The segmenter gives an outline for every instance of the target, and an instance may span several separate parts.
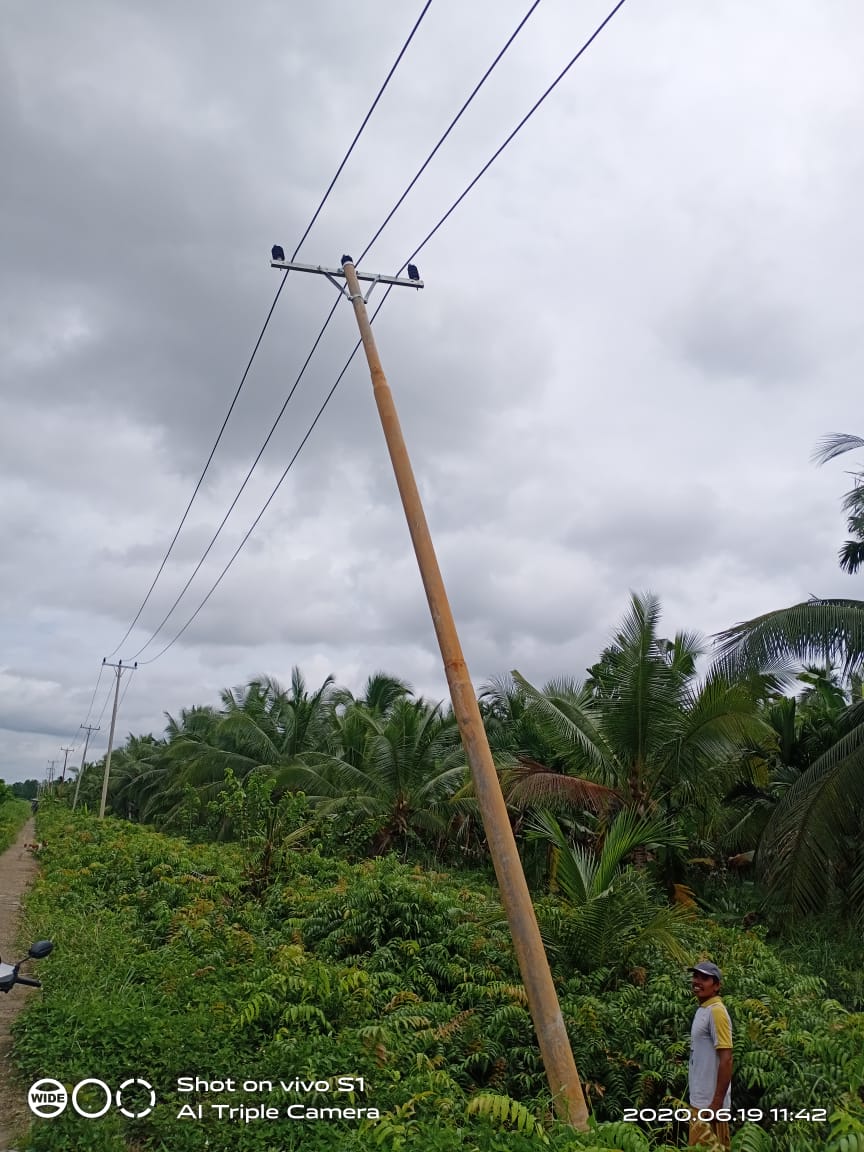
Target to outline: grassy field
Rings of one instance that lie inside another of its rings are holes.
[[[50,809],[39,814],[40,836],[47,842],[41,876],[27,903],[27,933],[54,938],[56,951],[37,968],[45,986],[17,1026],[15,1058],[26,1083],[50,1075],[68,1087],[95,1076],[113,1088],[135,1076],[153,1084],[157,1105],[143,1119],[124,1118],[113,1105],[99,1120],[85,1120],[71,1111],[33,1124],[29,1152],[126,1152],[127,1148],[163,1152],[351,1152],[369,1148],[392,1152],[578,1152],[592,1147],[637,1152],[686,1145],[685,1125],[624,1123],[624,1108],[673,1108],[684,1092],[692,1001],[684,968],[657,954],[637,969],[575,973],[549,942],[556,984],[596,1129],[585,1138],[556,1123],[508,935],[494,890],[457,874],[433,873],[386,858],[350,864],[310,846],[289,855],[264,892],[250,879],[250,863],[237,845],[191,845],[118,820],[98,821]],[[737,1152],[806,1152],[864,1138],[864,1019],[829,998],[821,978],[779,958],[757,930],[722,927],[701,918],[693,924],[689,943],[694,956],[712,954],[728,973],[726,998],[735,1026],[735,1106],[764,1112],[763,1123],[737,1126]],[[127,1111],[144,1111],[148,1093],[139,1084],[123,1092]],[[313,1113],[331,1107],[377,1110],[340,1119]],[[78,1099],[96,1112],[105,1098],[91,1086]],[[184,1078],[206,1080],[210,1087],[183,1092]],[[803,1118],[769,1122],[772,1107]],[[824,1107],[826,1122],[807,1122],[804,1113]],[[248,1110],[277,1109],[278,1120]]]
[[[27,801],[16,799],[0,800],[0,852],[5,851],[15,840],[20,829],[26,821],[30,814],[30,805]],[[4,787],[0,782],[0,790]]]

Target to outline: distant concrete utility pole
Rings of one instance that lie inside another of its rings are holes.
[[[92,726],[81,724],[80,728],[85,729],[87,733],[85,740],[84,750],[82,756],[81,766],[79,770],[73,801],[72,811],[74,811],[76,806],[79,793],[81,779],[83,774],[90,737],[92,732],[100,730],[99,726]]]
[[[48,783],[49,787],[53,783],[54,767],[58,760],[49,760],[49,770]]]
[[[372,380],[374,395],[442,655],[456,719],[471,772],[482,819],[555,1108],[560,1118],[583,1132],[588,1129],[586,1104],[518,851],[476,697],[462,651],[392,394],[380,361],[366,307],[367,300],[360,291],[359,280],[417,288],[424,287],[416,267],[408,265],[408,279],[357,273],[350,256],[343,256],[340,270],[286,262],[279,248],[273,250],[272,268],[320,273],[346,294],[353,305]],[[338,282],[341,277],[347,282],[347,288]]]
[[[69,753],[74,750],[72,747],[67,748],[61,746],[60,750],[64,752],[64,762],[61,777],[60,783],[63,784],[65,780],[65,774],[68,758]]]
[[[118,706],[120,681],[124,671],[134,671],[137,667],[137,662],[133,665],[124,667],[121,660],[117,664],[109,663],[103,658],[103,665],[111,667],[115,669],[116,680],[113,706],[103,780],[100,804],[99,818],[104,819],[107,796],[109,777]]]

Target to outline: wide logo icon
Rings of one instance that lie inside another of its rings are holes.
[[[65,1109],[68,1099],[68,1095],[63,1085],[57,1080],[50,1078],[43,1078],[31,1085],[28,1094],[28,1105],[30,1109],[36,1116],[49,1119],[59,1116]]]

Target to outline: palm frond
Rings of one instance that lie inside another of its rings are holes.
[[[555,885],[573,906],[582,906],[598,895],[596,882],[597,862],[584,848],[572,845],[555,817],[546,810],[538,810],[530,815],[525,824],[525,831],[530,839],[543,839],[555,849],[554,871]]]
[[[620,797],[616,790],[591,780],[558,772],[527,758],[520,757],[515,766],[502,771],[502,784],[508,804],[519,810],[534,806],[567,809],[586,809],[597,812],[611,809],[620,805]]]
[[[823,435],[810,457],[813,462],[821,465],[849,451],[864,447],[864,439],[851,434],[838,433]]]
[[[222,746],[227,748],[232,746],[243,755],[260,763],[273,763],[280,759],[280,749],[271,737],[277,733],[267,733],[261,717],[255,717],[242,710],[236,710],[228,713],[219,723],[216,733],[216,740]]]
[[[513,670],[510,674],[525,694],[534,710],[549,726],[564,748],[576,749],[587,762],[600,770],[600,774],[608,776],[612,754],[587,704],[582,702],[579,698],[560,696],[551,699],[527,681],[517,670]]]
[[[597,882],[600,892],[608,888],[628,855],[638,848],[655,848],[661,846],[682,848],[686,846],[686,840],[670,821],[654,815],[641,815],[631,807],[620,810],[612,822],[604,838],[598,861]]]
[[[312,753],[280,767],[275,771],[278,786],[305,793],[314,804],[340,797],[354,797],[362,795],[380,795],[382,791],[379,781],[371,774],[338,758],[324,753],[316,754]]]
[[[631,592],[631,605],[615,636],[615,645],[622,650],[640,651],[647,654],[656,642],[661,611],[659,598],[649,591],[643,594]]]
[[[457,790],[464,782],[469,770],[465,764],[461,763],[451,767],[439,766],[437,770],[416,786],[413,795],[416,802],[426,804],[434,804],[441,803],[455,794]]]
[[[738,751],[759,746],[773,746],[777,736],[768,721],[757,713],[753,698],[746,685],[732,683],[716,670],[712,670],[702,684],[688,690],[685,705],[680,715],[680,727],[677,738],[681,757],[692,756],[702,764],[721,761]]]
[[[687,963],[690,952],[684,941],[688,924],[694,917],[693,906],[683,903],[672,906],[658,906],[651,917],[640,925],[630,944],[630,955],[637,955],[644,949],[656,947],[681,964]]]
[[[864,857],[862,857],[855,866],[849,881],[848,892],[850,901],[857,914],[860,924],[864,919]]]
[[[699,633],[682,631],[676,634],[670,654],[670,663],[673,669],[688,677],[694,675],[696,660],[705,654],[705,638]]]
[[[382,715],[386,715],[398,701],[414,696],[414,691],[408,682],[379,670],[369,677],[364,687],[361,698],[364,706],[373,712]]]
[[[831,890],[836,861],[842,854],[843,838],[859,831],[861,809],[864,804],[864,725],[860,725],[839,740],[794,782],[782,798],[766,828],[758,849],[758,859],[773,889],[787,894],[794,908],[800,912],[821,908]]]
[[[846,540],[838,553],[839,564],[842,570],[850,574],[855,574],[864,563],[864,540]]]
[[[724,670],[734,679],[742,672],[762,672],[774,669],[789,669],[792,664],[816,660],[823,664],[840,665],[845,676],[864,668],[864,602],[850,599],[811,599],[793,606],[773,611],[735,626],[717,635],[717,652]]]
[[[559,946],[566,949],[573,964],[582,971],[592,971],[602,967],[628,965],[638,957],[646,956],[657,947],[683,963],[686,958],[685,940],[688,922],[692,917],[692,909],[682,905],[671,907],[657,905],[642,876],[629,867],[619,875],[613,888],[580,906],[573,907],[569,915],[561,920],[562,931],[556,933]]]
[[[641,787],[645,766],[662,756],[662,749],[675,739],[681,713],[683,693],[695,673],[696,654],[701,650],[701,643],[695,635],[680,632],[673,642],[658,636],[660,608],[658,599],[650,594],[640,596],[633,594],[630,609],[612,646],[604,651],[600,664],[598,705],[602,712],[602,730],[620,765],[625,765],[633,787]]]

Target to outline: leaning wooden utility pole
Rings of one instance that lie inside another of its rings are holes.
[[[343,256],[341,274],[347,283],[348,297],[353,305],[372,380],[374,395],[436,632],[456,718],[471,773],[483,823],[554,1104],[558,1117],[580,1130],[588,1130],[586,1103],[518,851],[474,690],[465,661],[393,399],[378,354],[358,276],[351,257]],[[363,280],[418,288],[423,286],[415,267],[408,266],[409,279],[363,275]],[[322,273],[342,291],[337,281],[340,272],[319,267],[292,265],[297,270]],[[272,267],[289,268],[286,261],[276,259],[276,248]]]
[[[124,667],[121,660],[116,664],[108,664],[115,669],[116,681],[114,699],[104,771],[100,804],[99,819],[104,819],[105,812],[115,729],[118,707],[120,680],[124,671],[133,671],[137,667],[137,663],[130,667]],[[103,658],[103,665],[108,662]]]

